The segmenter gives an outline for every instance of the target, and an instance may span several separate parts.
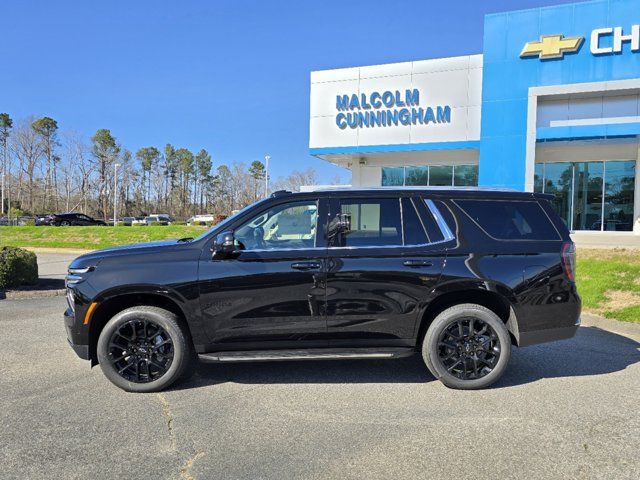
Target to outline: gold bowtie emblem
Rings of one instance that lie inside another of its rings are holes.
[[[541,36],[539,41],[526,42],[520,56],[521,58],[533,56],[537,56],[541,59],[548,59],[563,58],[564,54],[578,51],[585,37],[572,37],[566,38],[562,35],[548,35]]]

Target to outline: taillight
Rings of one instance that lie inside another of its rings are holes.
[[[574,242],[565,242],[562,247],[562,252],[561,256],[562,266],[565,274],[570,281],[575,281],[576,250]]]

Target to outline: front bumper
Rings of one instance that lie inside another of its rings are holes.
[[[70,345],[75,352],[81,359],[88,360],[90,359],[89,352],[89,344],[83,342],[83,336],[78,334],[75,330],[75,316],[73,310],[69,307],[64,313],[64,323],[68,341]]]

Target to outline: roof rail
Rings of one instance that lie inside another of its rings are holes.
[[[292,192],[287,190],[277,190],[279,191],[275,191],[269,196],[272,198],[274,198],[287,195],[292,194]]]

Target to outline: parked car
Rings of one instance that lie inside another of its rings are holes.
[[[39,226],[50,225],[51,220],[52,216],[51,214],[37,214],[35,215],[34,216],[34,222],[35,226]]]
[[[130,217],[124,217],[118,222],[126,226],[131,226],[133,222],[135,219],[135,217],[134,217],[128,216]]]
[[[320,359],[393,359],[420,353],[428,370],[448,387],[463,389],[485,388],[500,378],[507,368],[513,343],[519,347],[573,337],[580,323],[581,301],[575,286],[575,250],[568,231],[550,203],[551,195],[498,190],[385,188],[377,189],[315,191],[306,193],[279,192],[244,209],[197,238],[148,243],[93,252],[73,260],[66,280],[69,304],[64,316],[68,340],[79,357],[99,364],[109,381],[130,392],[161,391],[189,371],[192,358],[210,362],[231,362]]]
[[[147,225],[146,218],[145,216],[135,216],[137,217],[133,217],[133,219],[131,223],[133,225]]]
[[[187,225],[205,225],[208,223],[214,222],[215,218],[216,217],[212,214],[201,214],[197,215],[194,215],[194,216],[187,219]]]
[[[43,225],[62,226],[103,226],[107,224],[104,221],[95,219],[87,215],[78,213],[66,213],[62,214],[56,214],[48,215],[44,221]]]
[[[153,214],[149,216],[147,216],[144,220],[147,225],[154,223],[156,223],[162,225],[170,225],[171,223],[171,219],[169,215],[159,214]]]

